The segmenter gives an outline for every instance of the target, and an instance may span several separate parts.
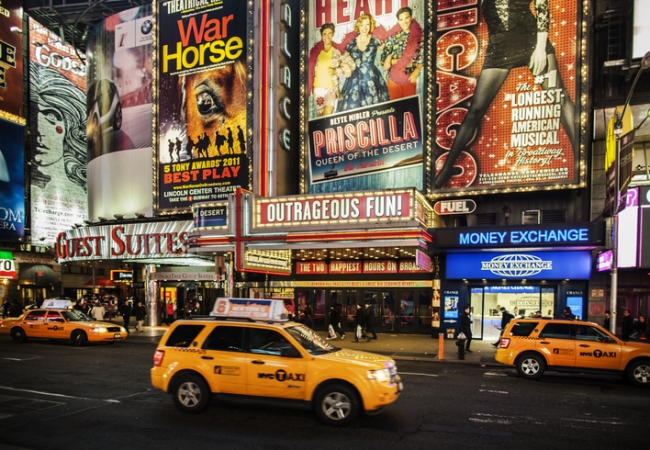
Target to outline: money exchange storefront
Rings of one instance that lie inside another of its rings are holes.
[[[569,306],[578,318],[587,319],[589,297],[588,288],[593,263],[592,250],[603,245],[605,238],[605,222],[587,223],[456,229],[438,229],[435,233],[437,247],[447,249],[444,261],[444,278],[441,284],[441,294],[443,329],[450,334],[458,329],[460,312],[468,304],[473,317],[473,334],[475,338],[497,340],[500,332],[501,315],[500,308],[504,308],[516,317],[530,317],[537,311],[541,311],[544,317],[560,317],[565,307]]]

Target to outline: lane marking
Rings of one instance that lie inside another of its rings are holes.
[[[398,372],[398,374],[403,375],[410,375],[423,376],[434,377],[438,377],[438,375],[434,374],[416,373]]]
[[[483,375],[486,376],[490,376],[503,377],[507,377],[508,375],[507,373],[501,372],[487,372]]]
[[[49,396],[64,398],[80,400],[100,401],[112,403],[120,403],[120,401],[115,399],[101,399],[82,397],[73,396],[62,394],[53,393],[42,391],[38,391],[26,389],[21,389],[5,386],[0,386],[0,389],[4,389],[17,392],[33,393],[34,394]]]
[[[509,394],[509,392],[505,391],[491,390],[483,389],[479,389],[479,392],[495,393],[502,394]]]
[[[597,424],[616,425],[625,425],[625,423],[621,422],[610,421],[594,420],[580,419],[566,418],[568,419],[563,419],[567,421],[581,422],[593,424]]]
[[[503,425],[511,425],[512,421],[511,420],[503,419],[482,419],[474,418],[470,417],[469,420],[473,422],[484,423],[495,423]]]

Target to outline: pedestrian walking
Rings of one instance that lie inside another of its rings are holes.
[[[625,341],[629,340],[630,336],[634,331],[634,321],[629,309],[624,309],[622,323],[622,339]]]
[[[104,307],[100,301],[96,301],[92,307],[90,311],[90,315],[97,321],[102,321],[104,320],[105,312],[106,312]]]
[[[365,337],[364,329],[365,325],[365,312],[363,309],[361,304],[357,304],[356,307],[357,308],[356,315],[356,324],[355,337],[354,342],[359,342],[359,338],[360,339]]]
[[[568,320],[576,320],[576,317],[572,312],[571,308],[567,306],[562,314],[562,318]]]
[[[124,326],[128,334],[129,330],[130,318],[131,318],[133,311],[131,300],[126,300],[123,305],[121,309],[121,313],[123,317],[124,322]]]
[[[147,315],[146,310],[141,301],[138,301],[136,305],[133,309],[134,314],[136,319],[136,330],[140,332],[144,332],[143,327],[145,319]]]
[[[465,352],[471,353],[470,347],[472,339],[472,335],[471,326],[473,322],[470,312],[470,306],[466,305],[463,310],[460,317],[460,332],[464,334],[466,338],[465,343]]]
[[[500,307],[500,312],[501,310],[502,316],[501,325],[499,329],[500,330],[499,339],[497,342],[492,344],[495,348],[499,346],[502,334],[509,322],[513,319],[513,315],[508,312],[505,307]]]
[[[375,316],[373,307],[371,301],[366,301],[365,305],[366,307],[365,315],[367,340],[368,342],[372,339],[377,339],[377,336],[375,332]],[[372,334],[372,337],[369,335]]]
[[[608,331],[610,331],[611,321],[611,312],[612,311],[606,310],[604,314],[605,316],[603,327]]]
[[[330,334],[327,340],[336,339],[337,337],[337,333],[341,335],[341,339],[345,339],[345,333],[342,331],[340,323],[340,313],[335,305],[331,305],[330,309],[329,318],[329,332]]]

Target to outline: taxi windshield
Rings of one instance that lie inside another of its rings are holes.
[[[68,310],[64,311],[61,311],[61,313],[67,321],[75,322],[84,321],[93,321],[94,319],[82,312],[78,310]]]
[[[322,339],[309,328],[303,325],[297,325],[286,329],[295,340],[299,342],[302,347],[310,354],[323,354],[332,352],[340,350]]]

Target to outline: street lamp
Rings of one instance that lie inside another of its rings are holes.
[[[623,118],[626,110],[630,102],[636,85],[642,72],[650,66],[650,51],[644,55],[641,61],[641,65],[632,84],[623,108],[623,110],[620,114],[615,111],[614,133],[616,138],[616,153],[615,162],[616,166],[615,170],[616,178],[615,194],[616,201],[614,202],[612,214],[612,258],[610,308],[614,316],[610,323],[610,332],[615,335],[616,327],[617,289],[618,285],[617,278],[617,268],[618,260],[617,256],[618,246],[618,214],[621,209],[625,207],[625,199],[621,199],[619,193],[620,159],[621,142],[623,125]]]

